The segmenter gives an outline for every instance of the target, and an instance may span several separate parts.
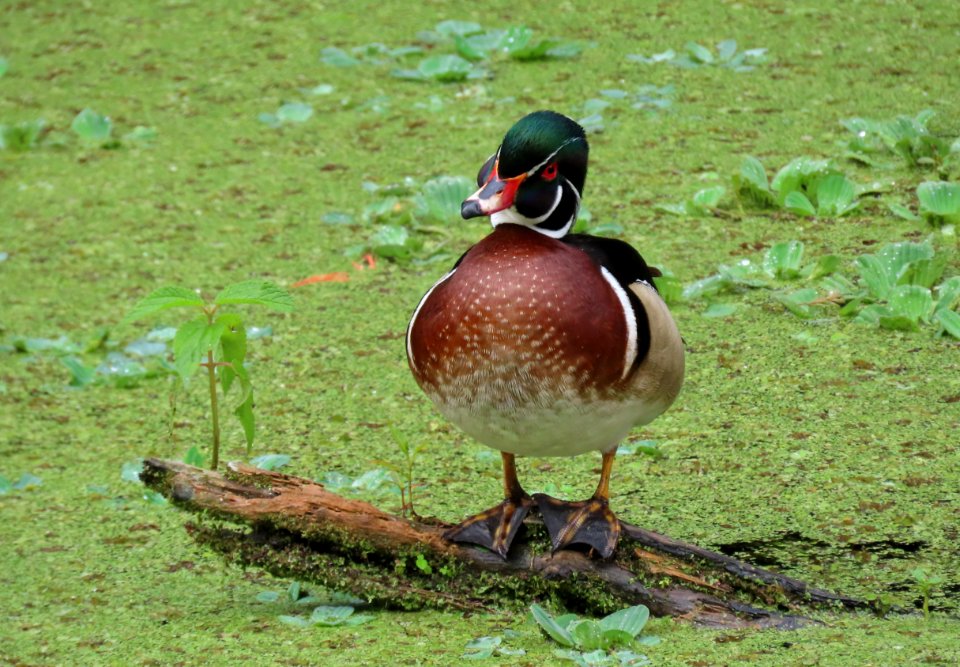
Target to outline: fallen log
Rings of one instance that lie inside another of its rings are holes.
[[[437,520],[413,519],[387,514],[368,503],[330,493],[320,483],[239,463],[229,463],[225,475],[166,460],[147,459],[141,477],[146,485],[164,495],[176,505],[203,518],[186,526],[193,539],[221,554],[228,561],[346,592],[386,608],[406,609],[435,608],[480,611],[552,597],[574,611],[602,614],[633,604],[648,605],[653,615],[683,618],[698,625],[717,628],[768,627],[791,629],[813,621],[798,612],[812,608],[857,609],[870,607],[866,602],[814,588],[804,582],[623,522],[619,547],[611,561],[601,561],[576,551],[550,552],[548,536],[538,520],[527,518],[526,533],[515,541],[508,561],[482,548],[447,542],[441,535],[450,526]]]

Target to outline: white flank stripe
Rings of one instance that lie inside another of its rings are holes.
[[[617,297],[620,302],[626,322],[628,337],[625,354],[623,370],[621,378],[626,377],[630,370],[637,355],[637,331],[636,316],[627,294],[623,288],[606,268],[601,266],[601,271],[604,278],[612,288]]]
[[[435,289],[442,283],[452,276],[456,270],[455,268],[443,276],[429,289],[421,299],[411,318],[406,334],[406,349],[408,358],[412,366],[416,369],[416,363],[413,355],[411,343],[411,335],[415,321],[423,305]]]

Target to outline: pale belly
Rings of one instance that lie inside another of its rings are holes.
[[[451,421],[476,440],[492,448],[521,456],[573,456],[592,451],[608,451],[617,446],[626,436],[633,426],[650,422],[665,410],[670,404],[637,400],[587,399],[573,395],[554,397],[539,396],[518,400],[519,396],[500,396],[506,400],[449,402],[438,396],[431,396],[442,413]]]

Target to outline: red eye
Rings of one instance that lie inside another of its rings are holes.
[[[555,179],[557,175],[558,171],[558,166],[556,162],[553,162],[544,169],[542,173],[542,177],[546,180],[550,181]]]

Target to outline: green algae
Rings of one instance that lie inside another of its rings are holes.
[[[411,309],[443,269],[382,264],[374,271],[354,272],[341,251],[366,239],[369,229],[321,222],[330,211],[359,212],[368,199],[359,184],[474,172],[513,121],[537,107],[572,112],[602,89],[674,85],[677,93],[670,112],[651,117],[625,108],[606,111],[606,132],[593,136],[586,202],[597,221],[618,221],[646,258],[689,282],[760,245],[798,238],[812,254],[852,256],[887,242],[916,238],[919,227],[870,204],[843,220],[809,221],[783,216],[688,220],[659,214],[654,206],[688,196],[708,173],[735,174],[745,153],[777,166],[799,155],[833,157],[847,134],[838,120],[937,111],[932,127],[957,134],[956,35],[960,20],[950,3],[816,2],[794,5],[690,2],[631,8],[560,3],[555,11],[521,16],[514,3],[432,6],[352,3],[348,9],[309,3],[116,3],[79,9],[52,2],[19,3],[0,16],[9,70],[0,82],[0,123],[44,120],[53,131],[40,146],[21,153],[0,152],[1,334],[86,339],[102,326],[124,341],[144,332],[116,324],[138,298],[185,275],[208,295],[236,280],[257,277],[287,285],[314,273],[349,271],[350,281],[299,288],[297,314],[270,317],[276,335],[251,345],[262,450],[291,454],[293,474],[362,473],[380,459],[400,460],[387,425],[430,447],[416,466],[418,510],[452,521],[495,501],[500,489],[496,468],[476,456],[481,449],[442,420],[419,392],[405,366],[402,336]],[[956,345],[926,336],[794,320],[768,294],[751,293],[728,318],[704,318],[695,306],[673,309],[688,346],[688,378],[676,407],[634,437],[657,440],[665,457],[620,456],[613,483],[615,508],[628,520],[853,595],[888,594],[896,604],[915,608],[921,600],[909,573],[919,564],[948,579],[931,600],[933,619],[822,615],[825,625],[792,632],[706,632],[667,620],[650,621],[663,643],[646,651],[657,664],[953,664],[960,653],[957,613],[958,431],[960,386]],[[178,458],[207,437],[204,398],[196,386],[180,394],[172,417],[163,379],[125,390],[106,387],[71,390],[57,360],[0,353],[0,474],[35,473],[44,485],[3,495],[0,657],[15,664],[228,664],[242,660],[281,664],[452,664],[471,638],[515,628],[528,655],[501,659],[499,664],[551,664],[553,651],[523,614],[383,613],[364,627],[303,631],[285,626],[253,598],[274,583],[257,572],[228,568],[184,534],[179,512],[147,503],[118,476],[122,462],[144,455]],[[590,45],[576,60],[497,64],[495,79],[463,87],[404,83],[375,67],[363,74],[319,63],[320,48],[381,42],[400,47],[445,17],[495,24],[491,17]],[[768,50],[769,62],[750,72],[639,65],[624,56],[728,39]],[[119,128],[156,127],[152,143],[105,150],[79,145],[66,134],[76,113],[87,106],[111,117]],[[521,461],[520,476],[530,489],[558,482],[579,497],[593,491],[597,458]],[[310,100],[316,113],[306,122],[272,130],[256,119],[322,83],[337,92]],[[450,222],[450,249],[462,251],[487,231],[483,223]],[[906,198],[923,174],[898,167],[884,174]],[[243,457],[243,434],[232,425],[224,434],[226,457]],[[844,169],[857,182],[869,182],[878,172],[851,164]],[[362,105],[379,95],[390,99],[383,114]],[[433,95],[442,100],[442,114],[416,105]]]

